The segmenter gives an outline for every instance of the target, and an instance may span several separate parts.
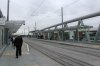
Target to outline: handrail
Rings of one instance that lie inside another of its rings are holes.
[[[43,29],[40,31],[44,31],[43,30],[51,28],[57,26],[64,24],[70,23],[81,20],[87,19],[95,17],[100,16],[100,11],[95,13],[94,13],[83,16],[69,20],[62,23],[57,24]]]

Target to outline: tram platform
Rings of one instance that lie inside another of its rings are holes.
[[[11,44],[2,48],[2,51],[4,52],[1,52],[1,48],[0,51],[0,53],[4,53],[2,55],[1,57],[0,55],[0,66],[61,66],[61,65],[48,57],[39,52],[33,48],[29,46],[29,45],[24,42],[22,48],[22,56],[21,56],[17,59],[15,55],[16,50],[15,50],[14,46],[13,48]],[[88,47],[96,49],[100,49],[100,45],[99,44],[93,45],[95,44],[91,44],[77,43],[65,41],[58,41],[50,40],[36,39],[31,38],[30,39],[35,40],[39,40],[51,42],[56,43],[62,44],[67,45],[65,44],[70,45],[74,45],[84,47]],[[28,39],[30,38],[24,38],[24,39]]]
[[[5,45],[1,47],[0,50],[0,57],[1,57],[6,48],[6,45]]]
[[[0,66],[61,66],[61,65],[53,60],[46,56],[34,49],[24,42],[22,48],[22,56],[21,56],[18,58],[16,58],[15,54],[16,50],[15,49],[12,45],[8,45],[0,58]]]

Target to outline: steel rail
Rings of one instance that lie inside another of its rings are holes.
[[[80,47],[77,46],[74,46],[74,47],[72,46],[73,48],[67,48],[67,46],[69,47],[68,45],[66,46],[66,47],[61,47],[61,46],[58,46],[53,44],[48,44],[48,45],[55,46],[55,47],[63,48],[63,49],[71,50],[71,51],[79,52],[79,53],[84,53],[84,54],[91,55],[91,56],[100,57],[100,52],[89,50],[88,51],[86,50],[86,51],[83,51],[83,49],[85,48],[85,49],[91,49],[91,48],[81,47],[80,51],[78,48],[80,48]],[[47,44],[47,43],[42,43],[42,44]],[[57,44],[56,42],[55,44]],[[61,44],[58,44],[61,45]],[[75,48],[73,49],[73,48]]]
[[[28,42],[27,40],[27,43],[33,48],[34,48],[39,51],[46,55],[54,60],[55,60],[64,66],[94,66],[86,62],[84,62],[80,60],[73,58],[69,56],[65,55],[62,54],[48,49],[40,46],[34,43],[33,45],[32,42]]]
[[[70,45],[66,45],[68,46],[72,46],[73,47],[74,46],[75,49],[68,48],[66,47],[66,48],[59,46],[56,45],[56,46],[50,42],[51,44],[48,45],[53,45],[53,46],[65,49],[75,51],[81,53],[82,53],[93,56],[98,57],[100,57],[100,52],[90,50],[88,51],[82,51],[83,48],[89,49],[93,49],[92,48],[86,47],[81,47],[81,50],[78,49],[77,51],[75,47],[80,48],[79,46]],[[40,42],[43,44],[47,44],[48,43],[44,43]],[[94,49],[97,50],[99,49]],[[44,40],[43,42],[45,42]],[[57,44],[56,42],[55,44]],[[60,43],[59,45],[61,45]],[[41,39],[41,41],[42,41],[42,40]]]

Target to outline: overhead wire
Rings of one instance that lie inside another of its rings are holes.
[[[39,10],[37,9],[40,9],[43,4],[45,1],[46,0],[42,0],[42,1],[39,5],[32,13],[30,16],[29,14],[29,17],[25,20],[27,20],[32,16],[35,16],[35,13]],[[34,13],[34,15],[32,15],[33,13]]]
[[[38,8],[35,9],[29,17],[30,19],[30,17],[34,17],[35,16],[37,11],[40,9],[43,4],[45,0],[43,0],[38,7]],[[80,1],[81,0],[77,0],[73,1],[72,3],[70,3],[63,7],[63,8],[67,7],[67,8],[73,5],[74,5]],[[61,9],[57,9],[57,10],[52,13],[54,13],[58,11],[59,10]],[[49,15],[48,13],[46,17]],[[29,20],[29,19],[28,18],[28,20]]]
[[[39,10],[45,1],[46,0],[41,0],[43,1],[39,4],[38,8],[33,11],[34,14]],[[31,14],[31,16],[32,16],[32,15]],[[34,16],[34,15],[33,14],[33,16]]]
[[[74,5],[80,1],[81,0],[76,0],[71,3],[64,6],[63,8],[67,7],[67,8],[73,5]],[[62,10],[60,9],[55,10],[53,13],[57,13],[58,10]],[[48,13],[47,17],[49,15]]]
[[[39,9],[40,9],[43,4],[45,0],[43,0],[40,4],[38,8],[33,11],[34,15],[31,14],[29,17],[31,17],[35,16],[35,15],[38,10]],[[73,5],[74,5],[80,1],[81,0],[76,0],[72,2],[73,3],[68,4],[62,8],[68,7],[67,8]],[[55,13],[59,10],[61,9],[58,9],[53,12],[54,13]],[[47,16],[49,15],[48,13]]]

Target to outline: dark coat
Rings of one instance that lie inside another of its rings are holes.
[[[21,36],[19,36],[15,38],[14,42],[14,46],[22,46],[23,42],[23,40]]]

